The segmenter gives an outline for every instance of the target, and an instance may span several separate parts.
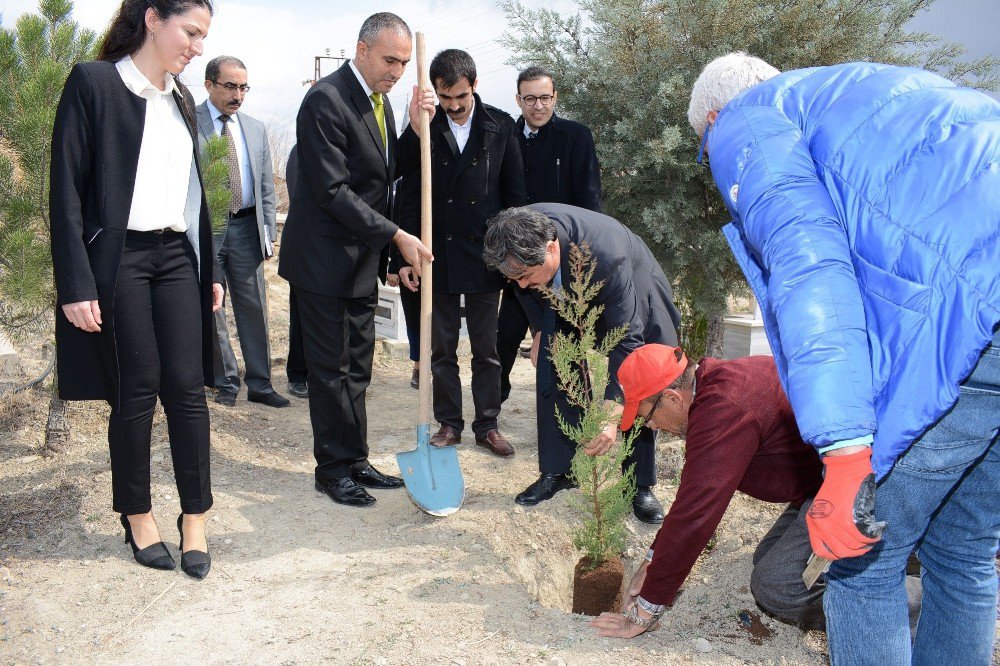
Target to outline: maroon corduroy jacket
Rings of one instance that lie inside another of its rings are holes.
[[[702,359],[696,372],[695,397],[690,409],[684,466],[676,497],[653,543],[654,557],[648,568],[641,595],[647,602],[671,605],[681,585],[717,528],[736,490],[766,502],[799,504],[816,493],[822,481],[822,464],[815,449],[802,441],[789,403],[780,385],[773,359],[769,356],[755,356],[732,360]]]

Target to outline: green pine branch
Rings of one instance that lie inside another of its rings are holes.
[[[570,501],[581,515],[580,523],[574,532],[574,545],[585,553],[592,568],[621,554],[624,549],[626,536],[624,522],[631,509],[631,501],[635,491],[634,469],[630,466],[623,474],[622,466],[632,449],[633,434],[605,455],[589,456],[582,449],[616,419],[613,413],[605,404],[604,395],[609,381],[608,354],[625,337],[626,327],[615,328],[598,340],[597,323],[604,306],[593,305],[603,286],[603,281],[594,281],[596,267],[588,244],[572,244],[569,253],[569,270],[571,279],[568,285],[558,290],[547,288],[541,290],[560,319],[568,325],[556,333],[550,344],[550,353],[559,389],[571,407],[566,413],[556,406],[555,417],[560,430],[578,446],[571,463],[571,473],[582,493]]]
[[[206,199],[213,231],[218,232],[223,230],[227,223],[227,215],[231,198],[227,157],[228,153],[228,141],[224,136],[214,135],[207,140],[202,148],[202,175]]]
[[[40,0],[37,15],[26,14],[17,19],[13,28],[0,28],[0,325],[13,339],[22,339],[48,329],[55,298],[49,243],[49,176],[52,132],[56,110],[66,78],[75,63],[96,58],[97,38],[93,31],[82,29],[71,18],[73,3],[68,0]]]

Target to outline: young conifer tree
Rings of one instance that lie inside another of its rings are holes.
[[[207,140],[201,149],[201,160],[202,176],[212,229],[215,233],[221,231],[226,227],[228,209],[230,198],[230,191],[228,181],[228,143],[226,137],[215,135]]]
[[[633,465],[623,472],[622,466],[632,449],[633,433],[607,454],[596,456],[587,455],[582,448],[617,418],[605,404],[605,389],[609,380],[608,355],[627,333],[625,327],[613,328],[599,341],[595,327],[604,306],[592,304],[603,285],[602,281],[592,282],[595,270],[589,246],[572,244],[569,253],[570,283],[567,288],[556,290],[545,288],[543,293],[561,319],[568,324],[569,331],[556,331],[550,346],[550,354],[555,369],[558,387],[571,407],[571,412],[564,414],[556,406],[556,418],[561,431],[578,445],[571,463],[571,474],[581,491],[581,497],[574,497],[573,503],[582,515],[581,525],[574,532],[574,545],[584,552],[591,569],[623,553],[625,543],[625,519],[632,510],[631,502],[636,490]]]
[[[24,342],[40,336],[50,340],[55,297],[49,241],[49,174],[52,133],[56,109],[66,78],[75,63],[96,58],[98,39],[93,31],[80,28],[71,18],[73,3],[69,0],[40,0],[37,14],[25,14],[18,19],[13,28],[0,28],[0,329],[13,340]],[[46,432],[46,447],[55,451],[61,451],[70,437],[65,415],[65,403],[57,398],[53,381]]]
[[[68,0],[40,0],[38,14],[25,14],[18,19],[12,29],[0,28],[0,327],[15,340],[25,340],[50,327],[55,298],[49,242],[48,192],[52,132],[56,108],[66,79],[73,64],[96,57],[97,39],[93,31],[82,29],[71,18],[73,3]]]

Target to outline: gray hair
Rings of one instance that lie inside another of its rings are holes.
[[[222,55],[214,58],[206,65],[205,74],[205,79],[216,83],[221,72],[221,68],[226,65],[232,65],[245,71],[247,70],[245,64],[239,59],[232,56]]]
[[[375,43],[382,32],[387,30],[396,32],[412,38],[412,34],[409,27],[398,15],[388,12],[379,12],[368,17],[363,23],[359,32],[358,41],[363,42],[370,47]]]
[[[693,86],[687,115],[690,124],[700,138],[706,127],[706,117],[710,111],[721,111],[724,106],[744,91],[766,80],[778,75],[780,71],[761,59],[749,55],[743,52],[734,52],[717,58],[706,65]]]
[[[557,236],[555,224],[544,213],[525,207],[516,207],[503,210],[489,221],[484,240],[483,260],[489,269],[498,271],[508,277],[514,277],[525,268],[541,265],[545,262],[547,242],[556,240]]]

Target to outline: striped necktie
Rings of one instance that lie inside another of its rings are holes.
[[[234,214],[243,208],[243,198],[241,174],[237,151],[233,137],[228,128],[228,123],[231,119],[230,115],[220,114],[219,118],[222,123],[221,135],[227,139],[228,149],[226,162],[228,166],[230,196],[229,213]]]

